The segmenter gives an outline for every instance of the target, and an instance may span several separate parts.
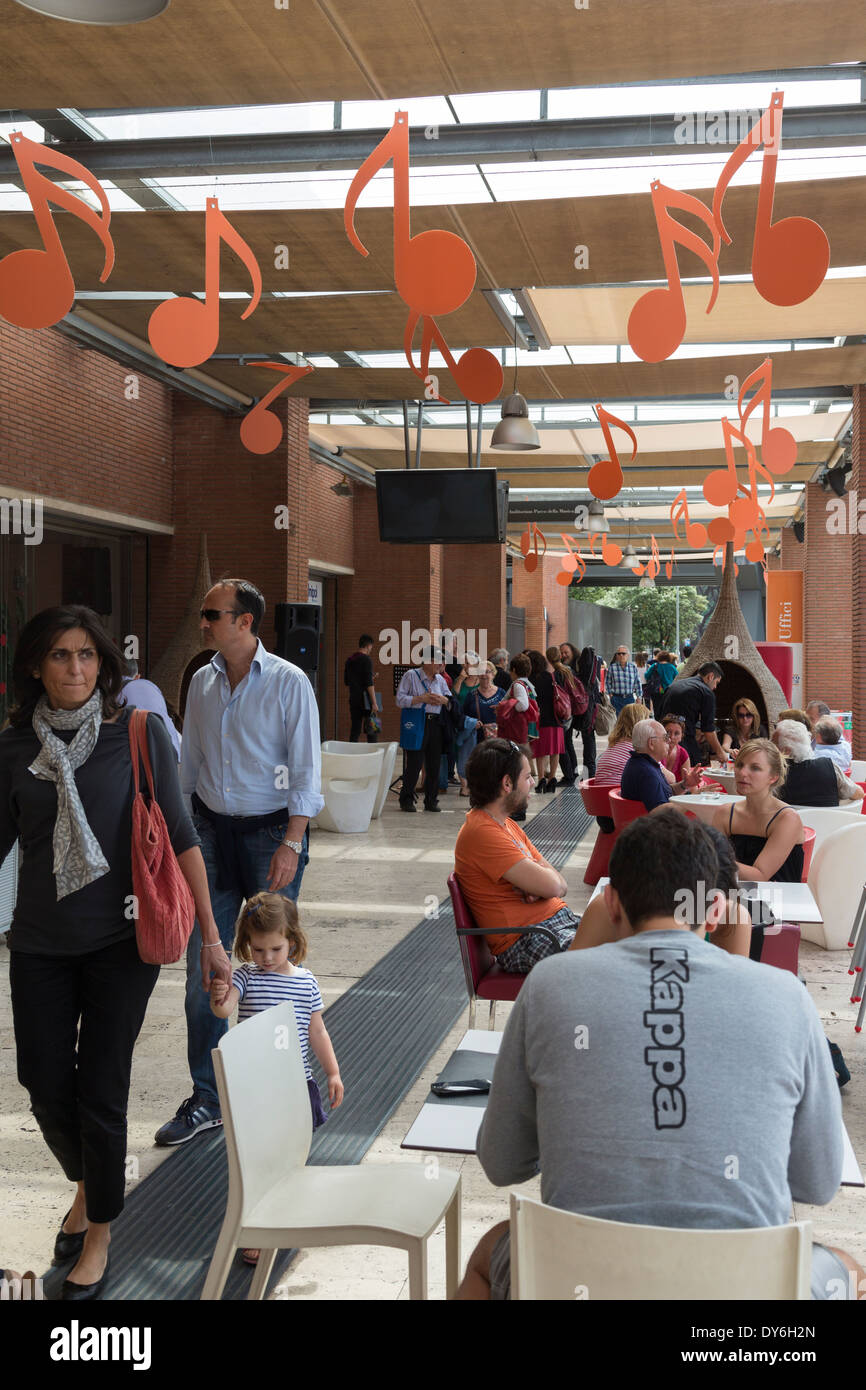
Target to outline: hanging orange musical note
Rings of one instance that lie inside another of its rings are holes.
[[[628,435],[632,443],[631,462],[636,457],[638,445],[635,434],[629,425],[608,411],[600,403],[594,408],[609,452],[609,457],[594,463],[588,474],[587,485],[595,497],[603,501],[612,500],[623,487],[623,471],[611,434],[610,425],[615,425]]]
[[[587,535],[591,553],[595,556],[595,540],[601,538],[601,557],[604,563],[612,567],[618,566],[622,559],[622,549],[614,542],[609,540],[606,533],[588,532]]]
[[[734,453],[735,442],[745,449],[751,487],[756,501],[756,475],[759,471],[771,488],[771,501],[775,490],[771,475],[757,460],[752,442],[742,431],[733,426],[728,416],[721,420],[724,441],[726,462],[725,468],[709,473],[703,483],[704,498],[712,505],[720,507],[729,506],[744,489],[740,483]]]
[[[640,577],[646,576],[651,579],[655,579],[659,573],[661,568],[660,556],[657,541],[655,535],[651,535],[651,557],[646,563],[639,562],[631,567],[633,573]]]
[[[717,548],[735,539],[735,529],[728,516],[712,518],[707,525],[708,540]]]
[[[370,254],[356,233],[354,222],[355,211],[361,192],[374,175],[390,161],[393,167],[394,249],[394,274],[397,291],[408,306],[420,314],[435,316],[452,312],[466,302],[474,287],[477,272],[475,258],[467,243],[454,233],[436,228],[411,237],[409,195],[409,133],[408,112],[396,111],[392,128],[362,164],[351,183],[344,208],[344,226],[351,244],[363,256]]]
[[[249,274],[253,290],[252,298],[240,317],[245,321],[255,310],[262,294],[262,277],[258,263],[251,249],[219,209],[217,197],[209,197],[206,201],[205,228],[205,301],[184,296],[165,301],[152,312],[147,329],[148,338],[156,354],[169,364],[183,368],[193,367],[207,360],[217,348],[219,336],[220,301],[219,296],[221,243],[225,242],[244,264]]]
[[[671,580],[676,563],[675,558],[676,547],[672,546],[670,553],[670,558],[665,563],[666,576],[669,581]]]
[[[250,409],[240,424],[240,438],[245,447],[251,452],[262,455],[270,452],[278,446],[283,436],[283,422],[267,408],[279,395],[296,381],[315,370],[311,365],[298,366],[267,361],[246,362],[245,366],[267,368],[281,373],[282,379]]]
[[[677,257],[677,245],[691,251],[702,260],[712,276],[712,289],[706,313],[711,311],[718,295],[719,285],[718,259],[721,246],[719,231],[712,213],[699,198],[672,189],[655,180],[651,184],[652,202],[668,286],[647,291],[637,300],[629,316],[627,332],[630,345],[639,358],[649,363],[667,359],[681,344],[685,335],[687,318]],[[712,247],[670,215],[670,208],[692,214],[705,224],[712,236]]]
[[[427,385],[429,378],[429,357],[433,342],[439,348],[453,377],[466,400],[479,404],[485,404],[497,398],[501,392],[503,383],[503,370],[500,362],[488,349],[476,348],[467,349],[456,362],[436,322],[432,317],[411,311],[404,334],[404,351],[412,371]],[[423,322],[420,368],[415,367],[412,352],[412,342],[419,317]],[[434,375],[430,384],[435,383],[436,389],[428,399],[434,398],[449,405],[449,400],[438,393],[438,378]]]
[[[719,562],[716,557],[720,549],[722,551],[721,568],[724,573],[726,558],[726,542],[721,542],[715,546],[713,554],[713,565],[718,566]],[[734,575],[737,576],[739,572],[739,568],[735,560],[734,562]]]
[[[689,546],[698,549],[704,548],[707,542],[707,529],[703,524],[690,521],[686,490],[682,488],[674,500],[670,508],[670,517],[675,539],[679,539],[678,524],[680,520],[684,520],[684,539]]]
[[[752,277],[759,294],[768,302],[778,306],[793,306],[809,298],[824,280],[830,261],[829,241],[821,226],[812,220],[801,216],[787,217],[774,224],[772,218],[778,157],[781,144],[784,92],[778,91],[772,94],[770,105],[726,162],[714,192],[713,214],[725,244],[732,244],[722,217],[722,206],[726,190],[735,174],[753,152],[763,145],[764,149],[751,263]]]
[[[527,530],[521,537],[520,547],[524,558],[524,567],[526,572],[531,573],[537,568],[539,560],[538,549],[538,541],[540,537],[542,544],[542,556],[547,553],[547,545],[545,536],[535,523],[527,522]],[[529,553],[532,547],[535,553]]]
[[[586,573],[586,565],[579,548],[574,552],[567,536],[561,533],[561,538],[566,546],[567,554],[561,558],[561,570],[556,576],[557,583],[564,587],[569,585],[573,582],[575,573],[580,571],[576,582],[580,584]]]
[[[790,431],[782,427],[770,427],[770,414],[772,383],[772,359],[768,356],[763,363],[744,380],[738,396],[738,410],[741,430],[745,431],[747,420],[760,405],[763,411],[762,420],[761,453],[763,463],[776,477],[786,474],[795,466],[797,455],[797,444]],[[754,395],[744,408],[745,397],[753,386],[757,387]]]
[[[101,185],[86,168],[66,155],[31,140],[16,130],[9,137],[24,187],[29,197],[44,249],[25,249],[12,252],[0,260],[0,316],[19,327],[30,329],[47,328],[60,321],[71,309],[75,296],[75,285],[50,208],[51,203],[78,217],[98,235],[106,254],[99,282],[107,281],[114,264],[114,245],[108,230],[111,214],[107,196]],[[36,169],[36,163],[55,169],[84,183],[99,200],[101,213],[94,210],[78,196],[50,180]]]

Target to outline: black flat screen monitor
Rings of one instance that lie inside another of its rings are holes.
[[[383,470],[376,473],[380,541],[389,543],[406,544],[460,544],[501,542],[500,505],[497,489],[497,470],[488,468],[466,469]]]

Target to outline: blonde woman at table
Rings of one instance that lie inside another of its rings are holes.
[[[786,759],[776,746],[766,738],[745,742],[736,758],[734,766],[736,793],[745,797],[745,801],[718,810],[711,823],[730,838],[736,855],[738,873],[741,880],[756,881],[801,882],[804,861],[804,828],[798,813],[774,794],[785,785]]]

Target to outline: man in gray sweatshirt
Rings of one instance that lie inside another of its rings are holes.
[[[789,1221],[791,1202],[828,1203],[838,1189],[843,1155],[839,1090],[817,1012],[803,985],[790,973],[720,951],[702,938],[714,923],[705,901],[717,881],[718,863],[711,839],[701,824],[667,808],[624,829],[611,857],[606,904],[621,939],[589,951],[564,953],[537,964],[521,989],[504,1035],[477,1152],[489,1180],[500,1186],[523,1182],[541,1171],[541,1198],[546,1204],[599,1218],[641,1224],[701,1229],[779,1226]],[[458,1298],[509,1298],[509,1229],[505,1222],[484,1237],[471,1258]],[[814,1246],[813,1297],[841,1297],[851,1269],[863,1273],[846,1255]]]

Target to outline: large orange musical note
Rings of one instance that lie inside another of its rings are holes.
[[[632,443],[631,462],[636,457],[638,445],[635,434],[628,424],[606,410],[603,405],[599,404],[594,408],[609,452],[609,457],[594,463],[588,474],[587,485],[595,497],[603,501],[612,500],[623,487],[623,471],[611,434],[610,425],[615,425],[628,435]]]
[[[474,288],[476,273],[475,258],[467,243],[454,233],[438,229],[411,236],[409,197],[409,134],[408,113],[397,110],[392,128],[362,164],[351,183],[344,208],[344,227],[351,243],[362,256],[370,254],[356,233],[354,222],[356,206],[363,187],[390,161],[393,167],[394,247],[394,272],[397,291],[408,306],[420,314],[435,316],[452,312],[466,301]]]
[[[503,383],[503,370],[500,361],[487,349],[475,348],[467,349],[456,362],[435,320],[430,316],[412,311],[407,322],[404,338],[404,351],[412,371],[427,384],[429,374],[429,355],[434,342],[440,350],[453,377],[466,400],[479,404],[485,404],[497,398],[501,392]],[[419,318],[423,321],[420,368],[415,368],[412,351],[412,341]],[[438,393],[438,377],[431,378],[436,384],[435,398],[448,405],[450,400]]]
[[[31,140],[16,130],[9,138],[25,190],[28,194],[45,250],[25,249],[10,253],[0,261],[0,315],[17,326],[29,329],[47,328],[61,320],[71,309],[75,296],[75,285],[50,209],[50,202],[78,217],[98,235],[106,253],[100,282],[108,280],[114,263],[114,245],[108,230],[111,214],[107,196],[101,185],[86,168],[66,155]],[[84,183],[100,201],[101,213],[92,209],[78,196],[50,180],[36,169],[36,163],[53,168]]]
[[[527,522],[527,530],[521,537],[520,547],[524,558],[524,567],[526,572],[531,573],[537,568],[539,560],[538,549],[538,541],[540,537],[542,544],[542,556],[547,553],[547,545],[545,536],[535,523]],[[529,553],[531,548],[534,548],[534,554]]]
[[[728,417],[723,417],[721,421],[725,448],[726,463],[724,469],[714,470],[708,474],[703,483],[704,498],[712,505],[720,507],[729,506],[743,489],[739,481],[734,453],[735,442],[745,449],[751,487],[754,492],[756,475],[759,471],[771,488],[771,501],[775,491],[771,475],[757,460],[752,442],[742,431],[733,426]]]
[[[281,420],[268,408],[278,395],[299,379],[315,369],[310,365],[298,366],[267,361],[246,362],[245,366],[267,368],[281,373],[282,379],[250,409],[240,424],[240,438],[245,447],[251,452],[258,454],[267,454],[278,446],[283,436],[283,425]]]
[[[586,565],[579,548],[574,552],[567,536],[561,533],[561,537],[568,553],[561,558],[561,568],[556,577],[557,583],[564,587],[569,585],[573,582],[575,573],[579,571],[577,583],[581,583],[586,573]]]
[[[703,524],[691,522],[689,512],[686,491],[683,487],[674,500],[670,508],[670,518],[675,539],[679,539],[678,524],[680,520],[684,520],[684,539],[689,546],[698,549],[703,549],[707,542],[707,529]]]
[[[780,426],[770,428],[770,412],[772,385],[772,359],[768,356],[763,363],[745,379],[739,392],[738,403],[741,430],[745,431],[748,419],[759,406],[763,408],[762,423],[761,452],[763,464],[776,476],[785,475],[795,466],[797,455],[797,444],[790,431]],[[754,395],[744,408],[745,397],[753,386],[757,387]]]
[[[165,301],[154,310],[148,323],[147,334],[154,351],[167,363],[182,368],[193,367],[207,360],[218,346],[220,307],[219,292],[221,243],[225,242],[245,265],[251,280],[253,292],[250,302],[240,316],[245,321],[255,310],[262,294],[262,277],[258,263],[251,249],[219,209],[217,197],[209,197],[206,201],[205,230],[205,301],[184,296]]]
[[[773,93],[769,107],[727,161],[717,184],[713,200],[713,215],[726,245],[732,243],[722,217],[722,206],[725,193],[733,177],[754,150],[764,147],[751,266],[755,287],[764,299],[777,306],[793,306],[809,298],[824,280],[830,261],[829,240],[820,225],[810,219],[799,216],[785,218],[774,224],[772,218],[778,158],[781,142],[784,92]]]
[[[622,549],[614,542],[610,541],[605,533],[593,532],[587,532],[588,540],[591,553],[595,556],[595,542],[600,536],[601,542],[601,557],[604,563],[612,567],[618,566],[622,559]]]
[[[718,295],[719,285],[718,259],[721,245],[719,231],[712,213],[699,198],[668,188],[655,179],[651,184],[652,200],[668,287],[649,290],[635,302],[628,320],[628,340],[635,353],[644,361],[655,362],[666,359],[682,344],[687,320],[676,250],[677,245],[691,251],[703,261],[712,276],[712,289],[706,313],[711,311]],[[706,225],[712,236],[712,248],[700,237],[672,217],[670,208],[695,215]]]

